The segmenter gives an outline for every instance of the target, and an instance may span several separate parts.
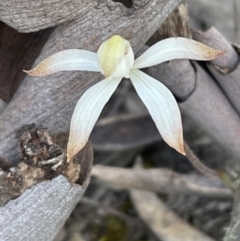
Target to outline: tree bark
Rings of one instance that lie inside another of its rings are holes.
[[[18,198],[9,202],[3,207],[0,208],[0,240],[5,241],[18,241],[35,240],[44,241],[52,241],[57,234],[84,193],[86,187],[81,186],[76,184],[72,185],[62,176],[58,176],[52,180],[43,182],[27,190]]]

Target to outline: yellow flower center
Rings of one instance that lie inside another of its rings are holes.
[[[106,78],[110,77],[110,76],[123,78],[124,77],[128,78],[129,76],[130,69],[131,69],[134,63],[134,56],[133,51],[130,45],[129,41],[125,40],[125,39],[118,35],[115,35],[103,43],[101,45],[98,50],[97,55],[98,53],[98,59],[101,70],[101,72]]]

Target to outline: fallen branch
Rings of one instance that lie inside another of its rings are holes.
[[[182,175],[178,174],[166,169],[157,169],[135,170],[123,168],[103,166],[99,165],[94,165],[92,171],[92,175],[106,182],[111,186],[116,188],[133,189],[137,189],[144,190],[161,193],[174,194],[184,194],[204,196],[218,198],[232,198],[232,192],[228,189],[224,187],[220,180],[216,180],[208,179],[204,177],[196,175]]]
[[[5,171],[0,168],[0,207],[0,227],[5,227],[0,229],[0,240],[9,241],[15,241],[34,240],[36,236],[41,240],[47,240],[52,241],[84,193],[90,180],[90,173],[93,159],[91,146],[88,143],[85,148],[76,155],[76,159],[70,163],[66,162],[67,158],[64,150],[53,142],[46,129],[35,129],[35,127],[29,126],[21,130],[20,143],[21,155],[22,161],[15,167],[10,167],[4,166]]]
[[[230,101],[238,112],[240,114],[240,98],[239,100],[240,85],[239,81],[240,75],[240,66],[239,62],[240,58],[238,53],[218,30],[214,28],[210,28],[207,32],[194,32],[194,37],[199,41],[209,45],[215,48],[220,48],[224,49],[228,52],[224,56],[219,58],[214,61],[211,61],[208,65],[209,69],[220,85]]]
[[[43,182],[27,190],[18,198],[7,203],[4,207],[0,207],[0,240],[9,241],[21,241],[32,240],[36,240],[52,241],[69,216],[72,211],[84,193],[85,187],[75,184],[71,185],[63,176],[59,176],[50,181]]]

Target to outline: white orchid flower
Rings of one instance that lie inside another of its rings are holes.
[[[216,50],[190,39],[182,38],[169,38],[159,42],[152,46],[138,58],[134,61],[134,54],[129,42],[120,36],[116,35],[101,44],[97,53],[84,50],[74,49],[70,49],[59,52],[51,56],[44,60],[32,70],[26,71],[29,75],[38,76],[42,76],[55,73],[61,71],[71,71],[75,70],[100,72],[104,75],[105,79],[90,87],[80,98],[74,110],[71,121],[69,138],[67,148],[68,161],[84,147],[103,108],[123,78],[130,78],[135,89],[147,108],[156,125],[159,132],[166,143],[173,148],[184,155],[183,133],[182,126],[181,117],[177,102],[171,92],[161,83],[157,80],[146,74],[139,69],[159,64],[163,62],[175,59],[211,60],[224,53],[222,51]]]

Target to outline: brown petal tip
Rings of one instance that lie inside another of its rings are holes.
[[[177,150],[179,153],[185,156],[186,156],[186,153],[184,147],[183,146]]]
[[[220,50],[216,50],[217,54],[216,52],[217,57],[218,57],[227,53],[229,51],[225,50],[224,51]]]
[[[28,70],[24,70],[22,71],[28,74],[28,75],[35,76],[41,76],[42,75],[40,71],[38,69],[37,71],[35,67],[34,69]]]
[[[206,48],[207,51],[205,52],[206,56],[207,59],[212,60],[217,58],[227,53],[228,51],[217,50],[212,48],[210,48],[210,50],[208,46],[208,51]]]

